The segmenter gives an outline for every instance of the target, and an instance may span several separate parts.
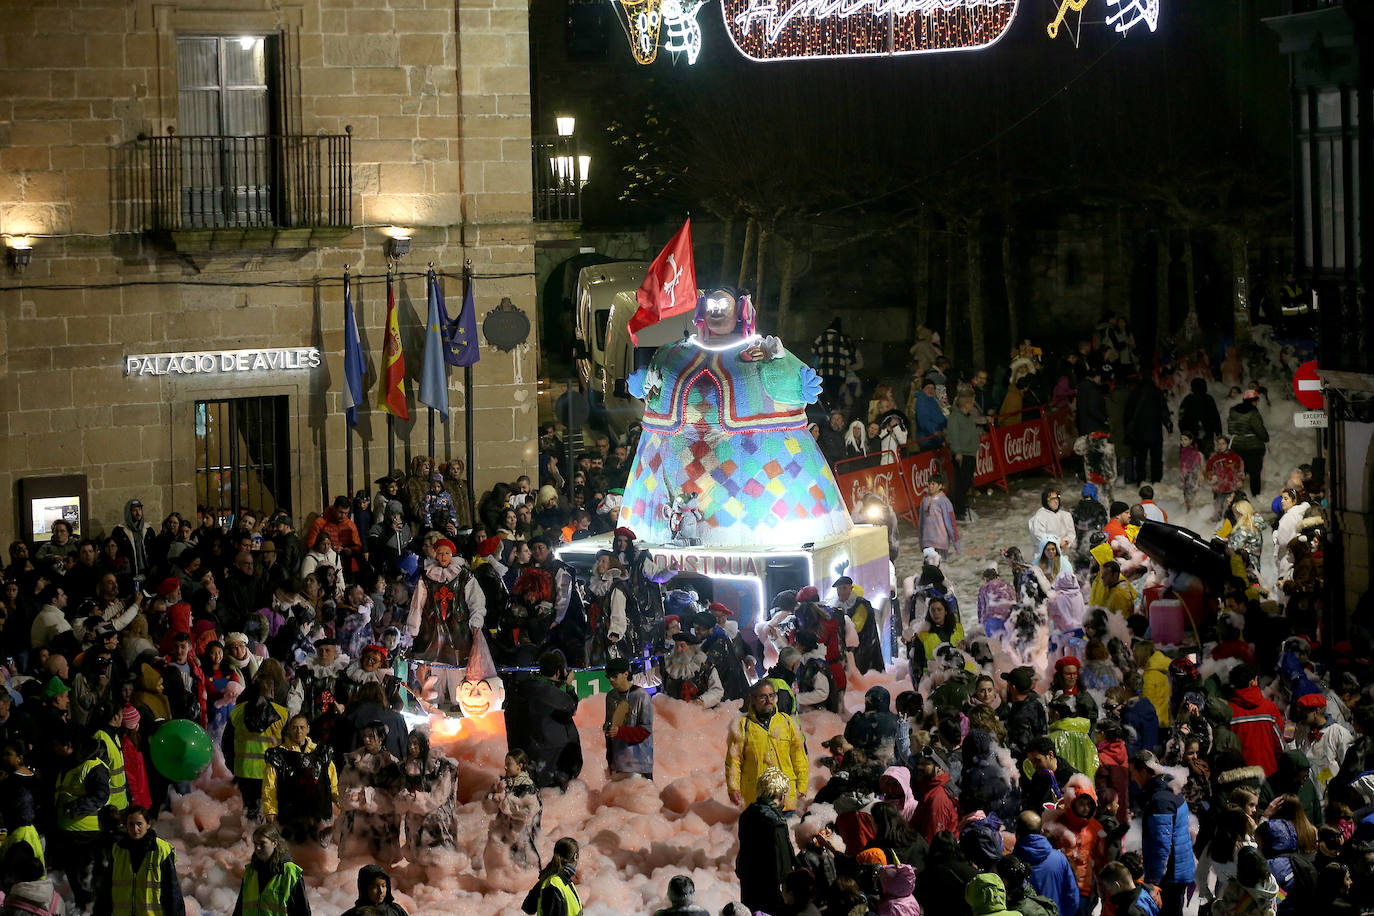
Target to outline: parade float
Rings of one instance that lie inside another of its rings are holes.
[[[773,337],[758,334],[754,306],[747,291],[718,287],[698,296],[691,264],[689,226],[685,226],[648,270],[629,328],[633,332],[675,315],[692,313],[695,334],[657,349],[650,364],[630,375],[629,391],[644,402],[643,426],[621,505],[618,524],[635,532],[640,550],[650,553],[665,588],[695,591],[702,605],[714,601],[729,607],[746,635],[780,591],[816,585],[824,597],[834,579],[847,574],[885,619],[889,612],[893,578],[886,526],[854,525],[828,465],[808,431],[805,409],[821,392],[819,376]],[[611,548],[610,535],[565,544],[557,555],[582,573],[590,571],[598,551]]]

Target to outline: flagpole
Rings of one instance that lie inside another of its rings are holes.
[[[464,368],[465,451],[467,464],[465,477],[466,491],[469,508],[469,517],[476,520],[476,504],[473,486],[473,479],[476,472],[474,435],[473,388],[473,370],[470,362]],[[472,283],[472,261],[465,258],[463,268],[465,300]]]
[[[353,435],[353,427],[348,421],[347,411],[345,409],[346,471],[346,491],[351,494],[354,472]],[[346,314],[348,308],[350,286],[351,282],[349,268],[346,264],[344,276],[345,304]],[[345,386],[348,386],[347,375],[347,369],[345,366]],[[346,339],[345,344],[345,356],[348,352],[348,343]],[[347,316],[345,313],[345,331],[348,325]]]
[[[428,407],[428,453],[431,458],[435,458],[435,420],[436,412],[433,407]],[[427,300],[431,290],[436,283],[435,273],[434,269],[433,262],[429,262],[429,267],[427,281]],[[445,455],[445,461],[449,456]]]
[[[388,469],[395,467],[394,415],[388,409],[387,414],[387,450],[388,460],[387,465]],[[393,280],[393,262],[388,258],[387,279],[388,305],[391,301]]]

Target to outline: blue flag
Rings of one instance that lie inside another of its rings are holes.
[[[448,329],[449,354],[448,359],[450,364],[464,367],[474,365],[480,358],[477,335],[476,310],[473,292],[473,282],[469,280],[460,314]]]
[[[365,363],[361,348],[359,335],[351,299],[351,282],[346,272],[345,276],[344,313],[344,380],[342,400],[345,409],[347,424],[352,427],[357,425],[357,407],[363,403],[364,392],[363,379],[365,372]]]
[[[428,279],[428,312],[423,363],[418,398],[420,402],[440,412],[441,419],[447,424],[449,416],[448,384],[446,371],[447,357],[441,299],[439,295],[436,274],[431,270]]]

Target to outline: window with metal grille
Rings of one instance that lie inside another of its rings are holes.
[[[208,507],[222,518],[237,515],[248,509],[269,514],[278,510],[291,513],[290,445],[288,419],[289,402],[286,396],[261,397],[198,401],[195,406],[197,504]]]
[[[182,225],[183,229],[273,225],[276,150],[274,143],[274,112],[275,36],[184,36],[177,39]]]

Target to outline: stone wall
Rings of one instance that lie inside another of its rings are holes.
[[[192,0],[171,7],[145,0],[65,0],[41,8],[8,7],[0,77],[0,233],[33,236],[33,262],[25,269],[3,268],[0,298],[0,485],[13,497],[18,478],[82,472],[89,476],[91,531],[116,524],[126,497],[140,495],[150,517],[196,509],[194,404],[198,399],[285,395],[289,402],[290,454],[274,456],[291,465],[290,507],[302,518],[345,489],[346,429],[342,411],[342,271],[353,271],[355,304],[374,402],[385,312],[385,226],[409,228],[414,250],[398,264],[397,298],[406,352],[411,423],[396,422],[396,464],[429,451],[425,409],[415,402],[422,360],[428,263],[442,273],[451,315],[461,307],[463,262],[474,270],[478,320],[505,299],[534,319],[527,12],[525,4],[503,0],[243,0],[232,4]],[[125,230],[121,159],[140,134],[161,135],[178,125],[177,35],[276,35],[283,53],[289,134],[352,134],[352,231],[256,240],[250,250],[219,242],[190,251]],[[535,336],[511,354],[483,344],[472,393],[478,490],[535,469]],[[319,370],[218,376],[124,377],[126,354],[319,346],[326,358]],[[354,487],[368,485],[389,466],[385,416],[368,407],[354,436]],[[463,372],[449,370],[451,422],[437,425],[435,452],[461,459],[465,452]],[[0,514],[0,539],[15,536],[18,507]]]

